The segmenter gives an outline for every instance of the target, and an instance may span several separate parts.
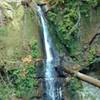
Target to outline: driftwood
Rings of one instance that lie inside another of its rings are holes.
[[[75,75],[76,77],[80,79],[93,85],[95,85],[95,86],[100,88],[100,80],[99,80],[87,75],[76,71],[70,70],[68,68],[64,67],[64,72],[68,73],[69,74]]]

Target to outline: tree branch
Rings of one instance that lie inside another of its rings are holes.
[[[100,35],[100,33],[96,33],[90,41],[89,44],[89,46],[92,45],[92,44],[97,36]]]
[[[75,75],[76,77],[80,79],[93,85],[95,85],[95,86],[100,88],[100,80],[99,80],[87,75],[76,71],[70,70],[66,67],[64,67],[64,72],[65,72],[69,74]]]

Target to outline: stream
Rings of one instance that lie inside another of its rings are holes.
[[[43,100],[63,100],[62,97],[62,88],[59,82],[60,82],[57,77],[57,74],[54,68],[55,63],[58,58],[59,58],[57,52],[54,48],[52,41],[52,40],[49,33],[48,28],[47,22],[41,7],[39,6],[37,6],[37,11],[41,25],[42,33],[43,33],[43,37],[44,41],[43,41],[45,53],[46,59],[44,66],[45,64],[44,75],[44,81],[43,86],[44,84],[43,88],[44,86]]]

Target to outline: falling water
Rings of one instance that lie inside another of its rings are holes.
[[[44,41],[44,46],[46,55],[46,59],[45,66],[46,64],[45,69],[45,78],[44,82],[45,80],[44,85],[45,89],[44,89],[45,91],[43,96],[43,100],[63,100],[61,99],[62,97],[62,91],[60,85],[57,83],[59,83],[57,78],[57,74],[55,70],[54,69],[54,63],[56,59],[57,55],[56,56],[56,52],[53,47],[51,39],[49,35],[48,26],[46,20],[44,16],[44,14],[40,6],[37,6],[37,10],[38,14],[41,24],[43,33]]]

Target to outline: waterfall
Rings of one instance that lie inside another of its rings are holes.
[[[43,96],[43,100],[63,100],[62,97],[62,90],[60,86],[59,87],[59,82],[57,76],[57,74],[54,68],[54,61],[56,60],[57,54],[53,47],[51,38],[49,34],[47,22],[45,18],[44,14],[40,6],[37,6],[37,12],[41,23],[43,35],[44,41],[44,47],[46,56],[45,69],[45,76],[44,74],[45,78],[44,81],[45,81],[44,85],[45,89],[44,89],[45,91]]]

